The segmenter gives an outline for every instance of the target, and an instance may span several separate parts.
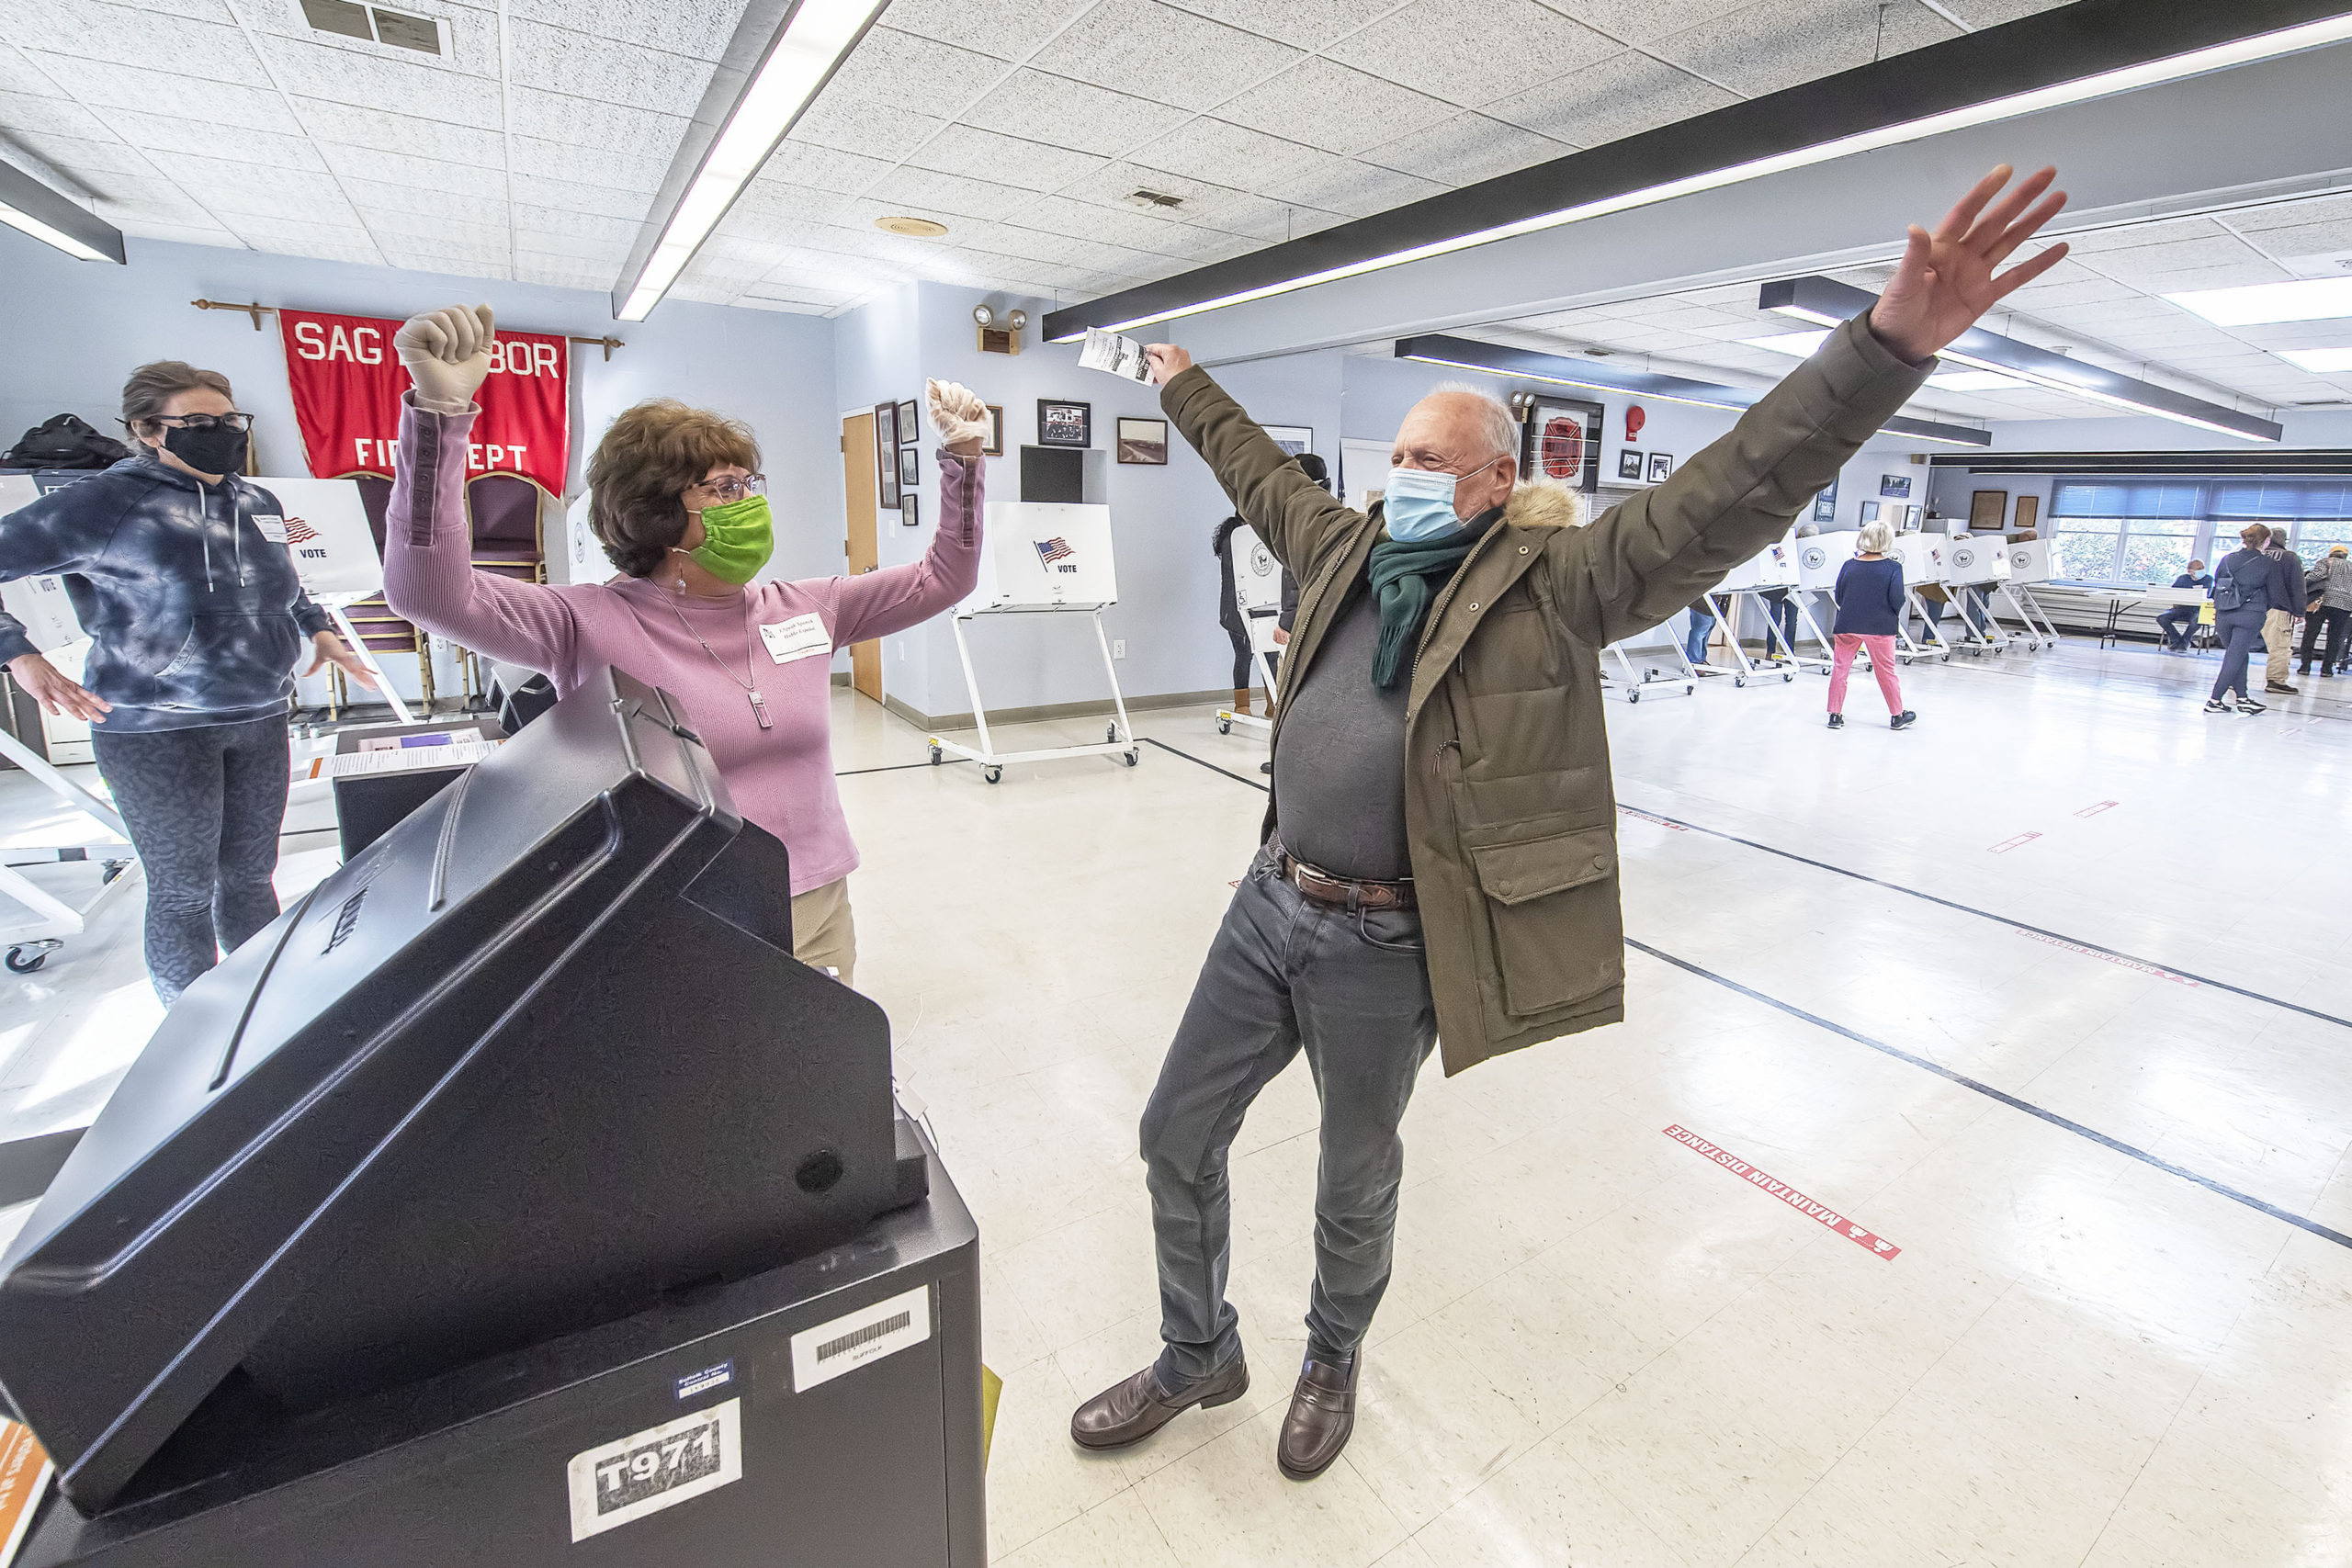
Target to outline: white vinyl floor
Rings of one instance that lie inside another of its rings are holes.
[[[921,734],[846,693],[835,704],[836,765],[865,866],[854,881],[862,987],[890,1010],[899,1077],[921,1099],[983,1233],[988,1361],[1005,1380],[988,1489],[994,1561],[1012,1568],[1570,1564],[1585,1568],[1907,1568],[1911,1564],[2335,1568],[2352,1557],[2352,681],[2309,681],[2258,718],[2199,712],[2213,660],[2067,647],[1905,671],[1916,729],[1889,733],[1874,684],[1856,679],[1843,733],[1823,728],[1820,677],[1610,707],[1625,867],[1629,1021],[1421,1084],[1410,1111],[1396,1274],[1366,1352],[1358,1429],[1340,1463],[1311,1484],[1283,1480],[1272,1453],[1303,1341],[1316,1146],[1313,1089],[1296,1065],[1258,1102],[1236,1146],[1233,1290],[1255,1375],[1249,1397],[1112,1457],[1078,1452],[1065,1435],[1071,1406],[1152,1358],[1158,1320],[1136,1120],[1208,940],[1256,841],[1262,741],[1189,709],[1142,715],[1143,759],[1024,764],[990,787],[970,763],[928,767]],[[130,897],[30,976],[0,978],[0,1138],[85,1122],[153,1023]],[[334,861],[320,806],[295,814],[281,880],[304,886]],[[0,829],[35,837],[46,801],[17,773],[0,778]],[[1008,737],[1100,739],[1091,719]]]

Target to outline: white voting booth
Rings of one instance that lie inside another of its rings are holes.
[[[980,763],[986,783],[999,783],[1004,763],[1089,755],[1119,755],[1130,767],[1139,762],[1139,745],[1127,716],[1101,612],[1117,599],[1109,507],[1093,503],[990,502],[986,505],[984,540],[976,591],[954,610],[951,623],[980,741],[975,748],[934,735],[928,738],[931,761],[937,764],[948,751]],[[1000,753],[994,750],[965,626],[978,615],[1073,614],[1091,615],[1116,713],[1104,742]]]
[[[1782,668],[1776,654],[1767,663],[1749,660],[1737,634],[1741,608],[1746,597],[1766,588],[1789,588],[1795,584],[1795,570],[1791,551],[1784,543],[1775,543],[1733,569],[1704,596],[1725,631],[1724,640],[1734,666],[1726,670],[1706,662],[1694,667],[1696,675],[1731,678],[1735,686],[1745,687],[1752,680],[1761,680],[1777,673],[1784,682],[1794,680],[1795,650],[1787,650],[1788,668]],[[1781,640],[1776,623],[1767,634],[1768,649]]]
[[[1893,556],[1902,563],[1905,614],[1899,616],[1896,639],[1897,660],[1906,661],[1934,657],[1948,662],[1952,649],[1929,619],[1917,590],[1927,584],[1942,584],[1944,536],[1905,532],[1894,536]],[[1914,641],[1907,631],[1910,612],[1919,615],[1927,638],[1925,642]]]
[[[1280,649],[1272,636],[1279,623],[1283,570],[1254,528],[1243,524],[1234,529],[1227,544],[1233,559],[1235,600],[1247,626],[1252,659],[1260,682],[1269,694],[1270,712],[1276,690],[1272,670],[1266,660]],[[1235,725],[1272,732],[1272,719],[1220,708],[1216,716],[1219,733],[1229,733]]]
[[[400,724],[414,718],[347,617],[347,607],[381,591],[383,569],[356,480],[266,477],[250,481],[275,495],[283,508],[287,547],[303,587],[334,619],[342,637],[378,682],[379,691]]]
[[[2005,541],[2000,536],[1948,536],[1943,550],[1943,582],[1951,592],[1952,606],[1960,614],[1964,646],[1971,653],[2005,649],[2011,640],[1991,614],[1990,598],[1992,592],[2006,583],[2010,573]],[[1966,608],[1972,588],[1984,596],[1984,625],[1977,626]]]
[[[2057,646],[2061,637],[2053,620],[2031,592],[2031,585],[2054,581],[2064,575],[2053,539],[2008,541],[2006,549],[2010,573],[1999,591],[2027,626],[2030,636],[2049,646]]]

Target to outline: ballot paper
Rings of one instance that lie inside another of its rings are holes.
[[[369,750],[313,759],[308,773],[297,775],[312,779],[385,774],[409,771],[455,768],[472,764],[489,758],[502,742],[479,739],[441,744]]]
[[[1080,357],[1080,367],[1098,370],[1140,382],[1149,382],[1151,371],[1149,363],[1139,342],[1136,339],[1090,327],[1083,339]]]

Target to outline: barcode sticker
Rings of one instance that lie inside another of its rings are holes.
[[[795,1333],[790,1341],[796,1392],[802,1392],[931,1337],[928,1288],[923,1286],[870,1305],[812,1328]]]
[[[574,1455],[566,1468],[573,1542],[689,1500],[741,1478],[740,1398]]]

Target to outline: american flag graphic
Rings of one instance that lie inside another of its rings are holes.
[[[289,517],[285,521],[288,543],[299,545],[313,542],[322,536],[299,517]]]
[[[1072,547],[1062,538],[1057,536],[1047,540],[1035,542],[1035,547],[1041,558],[1041,563],[1049,566],[1072,555]]]

